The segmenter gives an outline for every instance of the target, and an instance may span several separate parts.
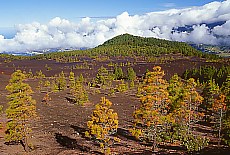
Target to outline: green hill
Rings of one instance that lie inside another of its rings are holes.
[[[193,56],[210,58],[214,59],[219,57],[218,56],[204,53],[200,51],[197,50],[188,44],[183,42],[170,41],[168,40],[152,38],[148,38],[130,35],[131,34],[124,34],[115,37],[105,42],[97,47],[93,49],[89,50],[92,55],[96,55],[101,54],[99,55],[118,56],[158,56],[162,54],[172,54],[181,53],[182,55],[189,56]]]
[[[30,59],[56,59],[54,60],[61,59],[67,59],[65,60],[78,56],[90,56],[88,57],[95,56],[127,56],[131,57],[136,56],[153,57],[162,55],[163,54],[177,54],[179,53],[185,56],[191,56],[204,57],[210,59],[216,59],[219,57],[218,56],[211,54],[207,54],[197,50],[188,44],[183,42],[179,42],[160,39],[152,38],[148,38],[130,35],[131,34],[124,34],[115,37],[94,48],[85,50],[79,50],[60,52],[54,52],[30,57]]]

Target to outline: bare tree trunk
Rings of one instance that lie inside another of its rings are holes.
[[[220,109],[220,114],[219,125],[218,138],[219,139],[218,142],[218,147],[220,147],[221,139],[221,135],[222,121],[222,117],[223,113],[222,115],[222,109]]]
[[[187,130],[188,133],[186,134],[190,134],[190,130],[191,120],[191,109],[192,111],[191,106],[191,97],[190,95],[189,102],[189,114],[188,127],[188,132]]]
[[[155,152],[157,148],[157,127],[155,123],[154,128],[154,134],[153,145],[152,149],[154,153]]]
[[[30,151],[30,148],[28,144],[27,137],[26,121],[24,120],[26,120],[25,117],[22,123],[23,127],[23,133],[24,131],[23,135],[23,139],[21,140],[21,144],[24,148],[25,151],[28,152]]]

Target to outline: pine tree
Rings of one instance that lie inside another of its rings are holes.
[[[203,94],[204,100],[202,106],[203,108],[204,106],[205,110],[210,110],[208,109],[212,108],[213,102],[214,104],[215,96],[219,94],[220,92],[219,86],[215,83],[215,80],[208,80],[208,81],[205,85],[204,89],[203,90]]]
[[[189,152],[198,151],[200,150],[207,145],[209,140],[199,135],[194,134],[192,126],[193,125],[199,121],[203,116],[203,114],[198,111],[198,107],[199,107],[203,100],[202,96],[196,91],[196,83],[194,79],[192,78],[191,78],[187,80],[184,89],[184,100],[182,103],[182,105],[180,111],[177,111],[182,113],[181,117],[182,119],[180,124],[181,140],[186,147]]]
[[[226,111],[226,107],[225,100],[226,96],[221,94],[219,97],[219,99],[215,99],[213,106],[213,108],[212,106],[214,113],[215,111],[215,116],[217,120],[216,123],[217,121],[218,127],[218,136],[219,140],[218,142],[218,146],[220,146],[221,140],[221,136],[222,138],[221,134],[223,123],[223,118]]]
[[[89,130],[85,132],[86,137],[90,137],[96,139],[94,140],[99,141],[102,152],[106,154],[111,154],[110,147],[111,143],[112,143],[115,141],[119,141],[119,139],[111,136],[117,132],[118,124],[118,117],[117,113],[113,112],[113,108],[112,110],[111,107],[112,103],[107,99],[105,97],[101,97],[101,102],[95,105],[95,109],[91,117],[91,120],[87,122],[88,129]]]
[[[203,137],[194,134],[192,130],[192,126],[202,118],[203,114],[198,111],[198,108],[201,103],[203,99],[196,90],[196,84],[194,80],[195,79],[190,79],[185,82],[182,82],[182,80],[178,75],[174,75],[170,80],[170,83],[168,88],[169,92],[169,97],[171,100],[170,106],[169,104],[170,111],[175,121],[173,124],[171,131],[172,131],[172,141],[179,141],[186,147],[189,152],[198,151],[207,145],[208,140]]]
[[[136,77],[136,74],[132,67],[129,67],[127,70],[127,79],[130,81],[135,81]]]
[[[74,87],[73,85],[73,88],[71,88],[70,92],[73,96],[74,98],[74,102],[78,105],[84,105],[84,103],[88,102],[88,94],[83,85],[82,81],[81,80],[83,79],[77,78],[77,82],[76,80]]]
[[[71,71],[69,75],[69,85],[70,89],[74,87],[75,83],[75,79],[74,72]]]
[[[226,96],[226,101],[230,107],[230,75],[228,75],[225,82],[223,84],[221,88],[222,93]]]
[[[113,73],[114,75],[115,80],[119,80],[123,78],[124,76],[124,74],[122,68],[120,67],[115,66]]]
[[[114,79],[117,80],[118,80],[119,77],[118,68],[116,65],[114,68],[113,75],[114,73]]]
[[[64,72],[63,71],[58,75],[60,76],[56,77],[52,84],[53,86],[53,90],[55,91],[59,91],[67,89],[66,88],[66,81]]]
[[[172,112],[179,109],[181,106],[181,102],[184,101],[184,83],[183,83],[181,78],[176,74],[172,76],[169,82],[168,90],[169,92],[169,97],[171,101],[171,104],[169,106],[170,112]]]
[[[124,74],[122,68],[120,67],[118,67],[118,75],[117,79],[120,80],[118,79],[123,79],[124,78]]]
[[[78,78],[77,76],[77,80],[83,84],[85,80],[83,75],[81,73]]]
[[[30,69],[28,73],[26,75],[27,78],[33,78],[34,76],[31,69]]]
[[[7,124],[6,136],[5,138],[7,142],[21,142],[24,146],[25,150],[28,151],[29,149],[27,139],[28,135],[31,131],[31,129],[29,126],[29,122],[30,120],[35,118],[36,116],[36,105],[35,107],[36,102],[32,97],[31,95],[33,92],[31,88],[28,84],[22,82],[25,78],[25,75],[19,70],[18,70],[12,74],[9,83],[6,87],[6,88],[10,93],[11,94],[6,97],[9,99],[8,105],[9,103],[9,107],[6,110],[6,114],[8,119],[10,119],[10,120]]]
[[[168,84],[166,80],[163,79],[164,73],[159,66],[157,66],[153,68],[153,72],[147,72],[144,81],[143,89],[144,93],[143,96],[139,99],[141,100],[141,104],[140,108],[135,111],[133,115],[134,117],[134,127],[131,131],[133,135],[148,142],[148,141],[152,141],[153,143],[153,151],[155,151],[159,142],[164,140],[164,136],[167,135],[167,132],[170,126],[169,125],[171,122],[170,116],[168,114],[168,105],[170,102],[168,96],[169,95],[167,89]]]
[[[230,147],[230,75],[228,75],[225,82],[223,84],[221,88],[221,92],[225,95],[226,112],[224,113],[226,113],[223,118],[223,129],[224,139],[225,143],[229,145]]]
[[[98,72],[95,79],[96,84],[98,84],[105,85],[108,79],[108,71],[105,67],[101,66],[98,70]]]
[[[45,76],[41,70],[40,70],[36,72],[36,77],[40,79],[45,78]]]

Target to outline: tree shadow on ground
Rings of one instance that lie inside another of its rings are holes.
[[[78,133],[80,135],[85,138],[88,138],[86,137],[85,136],[85,132],[88,131],[84,128],[79,126],[71,125],[69,126],[74,129],[74,131]]]
[[[145,149],[136,151],[129,152],[125,152],[122,154],[129,155],[166,155],[170,154],[171,155],[186,154],[184,151],[168,150],[165,149],[161,150],[160,149],[157,151],[151,151],[151,149],[149,150],[143,150]]]
[[[57,142],[62,146],[69,149],[79,149],[81,151],[85,152],[89,152],[90,150],[90,148],[86,146],[80,145],[78,143],[76,139],[73,139],[67,136],[63,136],[63,135],[59,133],[55,133],[55,137]]]
[[[71,104],[75,104],[76,102],[76,100],[72,97],[68,97],[70,96],[64,98]]]
[[[127,155],[169,155],[167,154],[174,155],[185,154],[185,152],[180,152],[165,150],[154,151],[148,150],[144,150],[145,149],[136,151],[129,152],[125,152],[122,154]]]
[[[169,150],[175,150],[186,151],[186,148],[183,146],[175,145],[177,146],[168,144],[163,145],[161,144],[157,146],[160,147],[158,148]]]
[[[153,155],[153,152],[152,151],[144,150],[139,150],[141,151],[129,152],[125,152],[122,154],[127,155]]]
[[[117,132],[116,135],[126,138],[130,140],[136,141],[140,142],[139,141],[135,136],[131,136],[133,135],[129,132],[129,130],[122,128],[117,128]]]
[[[80,136],[84,138],[88,141],[92,140],[91,139],[85,136],[85,132],[88,131],[84,128],[79,126],[71,125],[70,127],[74,129],[75,132],[79,133],[79,135],[82,135]],[[92,150],[89,152],[92,154],[98,155],[102,155],[104,154],[98,151]],[[101,145],[98,143],[96,143],[92,141],[92,145],[94,145],[98,147]]]
[[[202,155],[230,155],[230,148],[226,146],[218,147],[217,146],[215,147],[204,148],[200,153]]]

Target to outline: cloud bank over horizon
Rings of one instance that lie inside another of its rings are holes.
[[[173,9],[164,11],[147,13],[143,15],[136,15],[132,16],[125,12],[113,18],[95,21],[89,18],[83,18],[80,22],[76,23],[59,17],[52,19],[48,24],[43,24],[36,22],[29,24],[25,24],[17,25],[16,28],[17,33],[13,38],[9,39],[2,35],[0,35],[0,52],[29,52],[54,48],[63,49],[69,49],[71,48],[76,49],[85,47],[90,48],[94,47],[118,35],[126,33],[146,37],[153,37],[176,41],[190,42],[200,44],[226,45],[230,46],[230,0],[227,0],[222,2],[213,2],[203,6],[180,9]],[[190,30],[178,30],[186,26]],[[221,22],[223,24],[217,24],[211,27],[210,24]]]

